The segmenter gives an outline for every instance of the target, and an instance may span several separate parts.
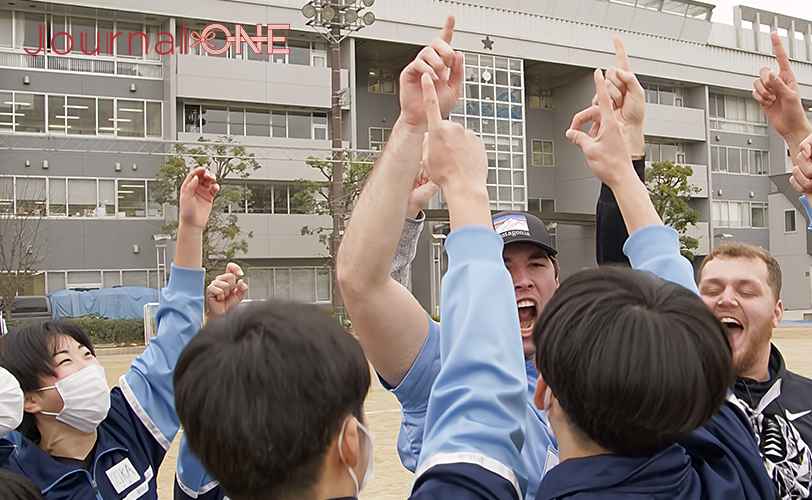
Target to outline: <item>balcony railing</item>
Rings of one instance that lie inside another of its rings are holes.
[[[30,55],[26,53],[7,49],[0,49],[0,67],[5,67],[31,69],[45,69],[57,71],[90,73],[112,75],[116,75],[154,79],[162,79],[162,65],[160,61],[102,59],[90,57],[79,57],[50,54],[42,54]]]

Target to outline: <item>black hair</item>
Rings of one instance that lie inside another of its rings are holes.
[[[316,484],[322,472],[326,452],[345,419],[351,414],[360,419],[364,400],[370,385],[370,370],[360,344],[330,316],[314,305],[275,301],[248,304],[205,326],[180,356],[174,376],[176,408],[190,448],[213,477],[218,480],[228,496],[235,499],[298,498]]]
[[[7,369],[19,382],[23,392],[32,392],[41,388],[41,378],[45,376],[56,376],[53,359],[60,336],[68,336],[86,348],[95,356],[93,344],[85,330],[77,324],[66,320],[56,320],[36,323],[24,326],[10,332],[1,338],[2,348],[0,356],[0,365]],[[24,436],[38,443],[40,438],[33,415],[26,412],[18,429]]]
[[[4,500],[42,500],[43,497],[40,491],[31,480],[23,476],[4,469],[0,469],[0,497]]]
[[[648,273],[617,267],[581,271],[564,282],[544,309],[533,332],[537,367],[577,432],[611,453],[623,455],[646,455],[664,449],[700,426],[713,415],[723,403],[735,378],[731,352],[725,328],[695,294],[678,285],[664,281]]]

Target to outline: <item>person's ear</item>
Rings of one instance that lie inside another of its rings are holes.
[[[778,327],[782,320],[784,314],[782,301],[779,299],[776,303],[774,309],[774,317],[773,324],[774,322],[774,327]]]
[[[548,386],[547,385],[543,378],[539,375],[536,388],[534,394],[534,403],[538,409],[544,409],[544,397]]]
[[[346,422],[342,438],[338,445],[340,449],[347,466],[354,469],[358,463],[360,458],[360,441],[358,431],[358,420],[353,416],[349,416]]]
[[[35,392],[26,392],[24,395],[24,412],[29,413],[38,413],[42,411],[41,402],[41,398],[39,394]]]

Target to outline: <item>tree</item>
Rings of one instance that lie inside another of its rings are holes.
[[[32,284],[38,274],[38,268],[47,256],[48,243],[51,227],[44,222],[47,215],[45,180],[40,178],[31,178],[17,177],[15,197],[15,182],[9,177],[0,179],[0,200],[6,200],[0,203],[0,296],[3,300],[5,317],[9,320],[14,298]],[[16,198],[16,212],[13,202]]]
[[[693,169],[689,166],[675,165],[671,161],[657,162],[646,168],[645,174],[646,184],[653,204],[658,214],[665,224],[674,227],[680,235],[681,254],[690,260],[694,258],[693,250],[698,249],[698,240],[685,234],[689,225],[695,225],[698,219],[699,212],[689,207],[687,203],[692,194],[698,193],[701,189],[689,183],[689,178],[693,173]]]
[[[215,177],[221,188],[214,200],[210,216],[203,234],[203,267],[207,270],[207,275],[212,276],[239,252],[247,252],[249,242],[239,237],[243,234],[239,226],[237,215],[229,212],[229,205],[244,205],[251,195],[244,186],[233,182],[239,179],[244,179],[260,167],[253,153],[247,154],[244,147],[238,145],[232,137],[222,136],[214,143],[206,143],[202,137],[197,140],[202,143],[199,147],[187,147],[180,144],[175,145],[175,155],[169,158],[159,171],[155,194],[156,201],[177,207],[180,186],[190,170],[199,166],[205,166]],[[163,228],[164,233],[171,234],[175,239],[179,221],[175,220]],[[247,233],[248,238],[254,237],[252,233]]]
[[[333,203],[332,177],[333,169],[333,160],[325,160],[310,156],[306,161],[307,165],[319,171],[324,180],[312,180],[300,179],[295,182],[291,190],[291,206],[297,206],[300,212],[319,215],[328,215],[332,218],[336,209],[343,223],[341,227],[345,227],[351,211],[374,165],[374,159],[366,157],[352,159],[348,152],[343,152],[343,176],[342,180],[344,195],[337,203]],[[332,267],[334,310],[338,310],[335,303],[338,294],[337,290],[338,284],[335,276],[334,255],[330,252],[333,230],[332,225],[316,227],[302,226],[301,235],[318,235],[320,241],[327,249],[328,260],[326,264]]]

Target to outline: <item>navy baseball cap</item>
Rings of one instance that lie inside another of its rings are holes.
[[[528,243],[536,245],[544,249],[551,255],[556,255],[557,251],[551,244],[549,234],[545,225],[540,219],[526,212],[510,211],[505,211],[493,215],[493,224],[494,228],[503,239],[505,245],[513,243]]]

